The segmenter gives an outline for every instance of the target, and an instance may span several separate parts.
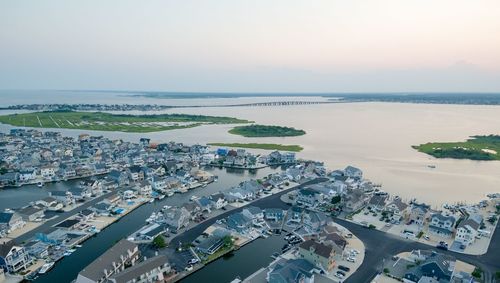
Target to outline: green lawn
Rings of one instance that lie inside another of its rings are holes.
[[[258,143],[208,143],[208,145],[215,146],[231,147],[238,148],[262,149],[267,150],[275,150],[284,151],[299,152],[303,150],[302,146],[296,145],[286,145],[280,144]]]
[[[39,112],[19,114],[15,114],[0,116],[0,123],[16,126],[46,128],[57,128],[108,131],[135,132],[152,132],[196,127],[205,124],[229,124],[250,123],[251,121],[228,117],[206,116],[199,115],[177,114],[140,115],[115,114],[100,112],[85,112],[63,111],[50,111],[46,112]]]
[[[438,158],[470,159],[471,160],[500,160],[500,135],[489,135],[487,136],[474,136],[463,142],[435,142],[418,145],[419,146],[412,146],[419,151],[423,152]]]
[[[229,130],[229,133],[246,137],[279,137],[296,136],[300,136],[306,133],[304,130],[297,129],[290,127],[275,126],[259,125],[250,125],[234,127],[233,129]]]

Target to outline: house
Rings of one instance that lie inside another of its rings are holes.
[[[251,200],[254,196],[253,192],[239,188],[232,188],[234,189],[230,189],[227,193],[235,197],[239,200],[243,200],[241,201],[247,200]]]
[[[23,221],[21,216],[18,213],[14,212],[0,212],[0,231],[13,231],[24,226],[25,225],[25,221]]]
[[[246,216],[248,218],[252,219],[253,224],[258,224],[262,222],[264,218],[264,214],[262,210],[258,207],[254,206],[249,206],[244,209],[243,208],[242,214]]]
[[[112,207],[109,203],[103,202],[99,202],[88,209],[94,210],[97,215],[105,216],[109,215],[110,211]]]
[[[187,211],[190,215],[190,219],[193,220],[194,220],[199,217],[202,213],[202,209],[200,205],[196,202],[186,202],[188,203],[184,203],[181,207],[187,210]]]
[[[55,167],[50,165],[45,165],[47,166],[42,166],[40,169],[40,174],[42,177],[43,178],[47,180],[52,180],[52,178],[54,178],[56,173],[56,169]]]
[[[24,247],[16,245],[13,241],[10,241],[5,243],[0,244],[0,267],[5,271],[11,273],[16,273],[20,271],[24,270],[31,265],[32,261],[31,257],[29,255]]]
[[[387,199],[388,199],[388,196],[384,194],[374,194],[370,199],[368,203],[368,208],[370,208],[373,210],[377,211],[381,211],[385,208]]]
[[[92,193],[91,192],[88,188],[76,187],[71,187],[68,191],[70,192],[75,201],[82,201],[86,199],[91,197]]]
[[[275,222],[282,221],[285,215],[283,210],[282,209],[274,208],[268,208],[264,210],[264,217],[266,221],[273,221]]]
[[[302,259],[294,259],[292,260],[284,260],[279,262],[267,273],[266,277],[266,281],[270,283],[314,283],[314,273],[318,270],[315,266],[306,260]]]
[[[299,244],[299,252],[300,258],[304,259],[313,264],[319,267],[326,272],[330,272],[334,268],[335,264],[335,252],[332,246],[321,243],[314,240],[308,240]]]
[[[23,169],[19,171],[19,175],[18,177],[20,182],[22,183],[26,183],[36,179],[37,174],[36,173],[36,169],[32,168],[26,168],[28,169]]]
[[[173,208],[164,213],[164,217],[165,223],[175,231],[177,231],[182,228],[187,226],[191,217],[190,213],[183,207],[179,207],[181,208]]]
[[[346,240],[343,236],[336,232],[332,233],[326,234],[322,237],[323,244],[324,243],[333,247],[335,251],[335,258],[336,258],[340,259],[347,245],[347,241]]]
[[[131,190],[125,190],[124,192],[123,190],[123,195],[122,195],[124,200],[129,200],[136,197],[135,192]]]
[[[205,196],[202,197],[195,201],[200,207],[202,211],[206,211],[206,212],[210,213],[214,206],[214,202],[212,200]]]
[[[122,171],[115,170],[111,170],[107,177],[108,179],[113,181],[119,186],[124,186],[129,184],[129,179],[127,173]]]
[[[160,255],[147,259],[130,267],[129,267],[122,271],[115,274],[108,278],[108,283],[125,283],[158,282],[164,282],[166,279],[166,275],[171,272],[171,267],[166,256],[164,255]]]
[[[385,211],[386,211],[392,214],[392,219],[395,221],[399,221],[404,218],[406,217],[408,209],[408,205],[405,203],[399,198],[395,198],[393,201],[386,206]]]
[[[303,211],[300,207],[294,206],[287,211],[286,218],[286,224],[289,225],[297,225],[301,223],[302,223],[302,217]]]
[[[28,206],[18,210],[17,213],[22,217],[23,221],[35,221],[36,219],[40,219],[44,217],[44,210],[41,208],[33,206]]]
[[[465,245],[469,245],[473,243],[478,235],[482,220],[482,216],[481,218],[480,215],[470,215],[466,220],[461,222],[457,227],[457,232],[455,236],[455,240]]]
[[[232,214],[227,217],[227,224],[228,228],[241,233],[247,231],[252,225],[252,219],[246,216],[243,213],[239,212],[241,213],[236,213]]]
[[[48,210],[52,211],[56,211],[60,210],[64,207],[62,203],[58,202],[55,198],[49,196],[35,202],[36,204],[44,207]]]
[[[96,212],[90,209],[85,209],[79,212],[78,216],[82,221],[89,221],[93,219],[95,217],[96,213]]]
[[[211,200],[215,203],[214,204],[215,209],[221,209],[227,205],[228,203],[223,194],[222,193],[218,193],[210,196]]]
[[[327,225],[327,220],[328,220],[327,216],[323,213],[322,212],[308,211],[308,212],[304,214],[303,220],[304,226],[307,231],[311,233],[319,232],[323,227]]]
[[[24,245],[25,248],[29,255],[33,258],[37,258],[39,259],[47,257],[49,254],[48,250],[49,246],[49,244],[45,243],[44,242],[35,240],[36,241],[31,241]]]
[[[254,196],[258,195],[264,190],[264,186],[256,180],[247,180],[249,181],[242,182],[239,187],[242,189],[242,190],[251,192]]]
[[[144,180],[144,171],[143,171],[141,166],[135,165],[134,165],[128,168],[128,170],[130,175],[130,179],[135,182]]]
[[[429,214],[430,208],[428,205],[422,204],[417,204],[413,203],[411,207],[409,217],[409,221],[417,224],[421,226],[423,225]]]
[[[362,191],[356,190],[349,190],[344,199],[344,210],[347,212],[354,212],[359,210],[366,206],[367,202],[367,200],[366,196]]]
[[[424,260],[424,261],[419,264],[412,267],[405,273],[403,280],[406,282],[421,282],[420,280],[424,277],[429,277],[436,280],[438,282],[450,282],[455,266],[455,260],[441,254],[433,253]]]
[[[323,194],[317,191],[310,188],[303,188],[298,191],[297,196],[296,202],[307,207],[315,207],[319,204],[323,202],[324,198]]]
[[[139,183],[136,187],[137,187],[137,190],[140,195],[146,196],[148,197],[152,195],[152,186],[149,181],[144,181],[144,180],[140,182]]]
[[[208,255],[211,255],[218,251],[224,244],[224,237],[220,236],[212,235],[204,239],[197,245],[196,249],[201,252]]]
[[[119,194],[115,193],[111,195],[104,200],[104,202],[108,203],[112,205],[117,204],[119,201],[120,203],[121,198]]]
[[[19,173],[15,172],[7,172],[9,173],[1,174],[0,177],[0,187],[5,186],[12,186],[16,185],[19,179]]]
[[[127,240],[123,239],[96,259],[90,264],[80,271],[76,280],[76,283],[90,283],[105,282],[110,277],[123,271],[127,265],[134,265],[139,257],[139,251],[137,245]]]
[[[456,220],[455,217],[451,216],[444,215],[440,213],[436,213],[431,216],[431,219],[429,225],[429,233],[443,237],[451,237],[453,233],[454,229],[454,225]]]
[[[55,199],[59,202],[63,203],[64,206],[70,205],[75,203],[75,200],[72,193],[69,191],[51,191],[53,192],[49,192],[49,196],[50,196]]]
[[[361,180],[363,176],[363,173],[361,169],[351,166],[347,166],[344,170],[344,175],[351,178]]]

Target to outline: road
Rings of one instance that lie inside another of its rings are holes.
[[[75,209],[58,214],[56,218],[48,220],[39,226],[31,230],[26,233],[19,236],[13,241],[20,243],[24,242],[35,236],[37,233],[41,233],[47,231],[51,227],[56,224],[68,218],[77,214],[81,211],[103,200],[116,192],[110,192],[105,194],[88,201],[82,204]]]
[[[357,224],[347,221],[343,219],[335,218],[335,222],[345,227],[358,237],[365,244],[365,254],[364,261],[356,272],[345,281],[347,283],[360,283],[371,282],[376,275],[383,270],[383,261],[391,260],[392,256],[403,252],[417,249],[428,250],[435,250],[439,252],[453,256],[457,259],[479,267],[483,270],[486,279],[485,282],[496,282],[494,278],[495,272],[500,271],[500,234],[499,227],[497,226],[487,253],[479,256],[462,254],[449,251],[438,250],[434,247],[421,243],[410,240],[391,234],[377,230],[369,229]],[[262,208],[280,208],[287,209],[291,207],[280,200],[281,195],[293,190],[309,185],[326,181],[326,178],[319,178],[300,185],[258,200],[240,208],[229,211],[210,219],[209,219],[173,238],[171,242],[174,246],[178,246],[179,242],[184,243],[192,242],[211,225],[219,219],[224,218],[233,213],[241,211],[247,206],[256,206]]]
[[[231,214],[242,211],[245,207],[252,206],[256,206],[262,208],[283,208],[287,209],[290,207],[280,200],[280,198],[282,195],[294,190],[302,188],[306,186],[323,182],[328,181],[328,178],[317,178],[312,180],[291,188],[284,190],[272,195],[259,199],[239,208],[233,209],[217,216],[206,220],[192,228],[178,235],[171,240],[170,245],[174,247],[178,246],[179,242],[184,243],[189,243],[193,241],[201,234],[210,226],[216,222],[217,220],[225,218]]]

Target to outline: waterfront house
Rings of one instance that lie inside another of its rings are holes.
[[[214,203],[212,200],[205,196],[202,197],[195,201],[198,204],[202,211],[210,213],[211,211],[214,207]]]
[[[45,207],[47,210],[52,211],[56,211],[60,210],[64,207],[62,203],[58,202],[55,198],[49,196],[35,202],[38,205]]]
[[[328,218],[325,214],[321,212],[309,211],[306,213],[304,213],[303,221],[304,227],[309,233],[315,233],[321,231],[326,224],[327,224]]]
[[[46,258],[49,254],[48,250],[50,245],[41,241],[37,240],[33,240],[35,241],[31,241],[24,245],[24,247],[29,255],[30,257],[39,259]]]
[[[123,271],[126,266],[135,264],[139,257],[139,251],[137,245],[127,240],[123,239],[116,244],[95,260],[90,264],[80,271],[76,280],[76,283],[95,283],[106,282],[107,279],[116,274]]]
[[[354,212],[359,210],[366,206],[367,202],[367,197],[362,191],[356,190],[349,190],[344,198],[344,210],[347,212]]]
[[[70,205],[75,203],[75,199],[73,198],[73,194],[69,191],[53,191],[48,194],[53,198],[57,200],[59,202],[63,203],[64,206]]]
[[[302,188],[304,189],[300,189],[297,193],[297,198],[296,200],[297,204],[303,205],[307,207],[315,207],[324,201],[324,195],[316,190],[309,188]]]
[[[376,194],[371,197],[368,203],[368,208],[370,208],[375,211],[381,211],[385,208],[387,199],[388,199],[388,196],[384,194],[378,195]]]
[[[355,179],[362,179],[363,175],[363,173],[361,169],[351,166],[347,166],[343,171],[345,176]]]
[[[56,167],[51,165],[45,165],[40,168],[40,176],[46,180],[51,180],[55,177],[56,173]]]
[[[411,207],[409,217],[409,221],[421,226],[422,226],[428,217],[430,213],[430,208],[428,205],[422,204],[418,204],[414,203]]]
[[[314,274],[318,271],[316,267],[312,264],[304,259],[300,259],[286,260],[282,259],[275,266],[271,267],[269,271],[266,276],[266,281],[270,283],[310,283],[314,283]]]
[[[211,200],[215,203],[214,204],[215,209],[221,209],[227,205],[228,203],[226,199],[225,198],[224,194],[221,193],[217,193],[210,196]]]
[[[334,268],[335,264],[335,251],[332,246],[321,243],[314,240],[308,240],[299,244],[299,252],[300,258],[304,259],[313,264],[317,266],[326,272],[330,272]]]
[[[152,186],[149,181],[145,180],[143,180],[138,183],[136,187],[137,190],[140,195],[148,197],[151,196],[152,192]]]
[[[254,198],[254,193],[248,190],[244,190],[240,188],[233,188],[226,192],[229,194],[235,197],[239,200],[243,201],[246,200],[250,200]]]
[[[240,213],[235,213],[228,216],[226,221],[228,228],[237,232],[242,233],[246,232],[247,230],[251,228],[252,224],[252,219],[244,215],[243,213],[239,212]]]
[[[300,207],[294,206],[289,209],[288,210],[286,216],[286,224],[290,226],[297,226],[297,225],[302,223],[303,210]]]
[[[185,227],[189,224],[191,217],[190,213],[183,207],[177,208],[174,207],[163,214],[165,223],[172,229],[172,230],[177,231]]]
[[[108,278],[108,283],[134,283],[165,282],[167,274],[171,273],[171,267],[166,256],[164,255],[160,255],[147,259],[130,267],[129,267],[122,271],[115,274]]]
[[[257,225],[261,224],[264,218],[264,214],[262,210],[258,207],[254,206],[248,206],[242,210],[242,214],[251,219],[252,219],[253,224]]]
[[[196,250],[208,255],[211,255],[218,251],[224,244],[224,237],[222,236],[214,235],[210,235],[210,236],[204,239],[196,246]]]
[[[3,268],[4,271],[11,273],[16,273],[20,271],[24,270],[30,266],[32,262],[31,258],[24,247],[16,244],[11,240],[11,241],[4,243],[0,244],[0,268]]]
[[[128,170],[130,177],[131,180],[135,182],[141,181],[144,180],[144,171],[143,171],[141,166],[135,165],[129,167]]]
[[[436,213],[431,216],[431,219],[429,225],[429,233],[443,237],[451,237],[454,231],[454,225],[456,220],[455,217],[451,216],[444,215],[440,213]]]
[[[266,221],[271,221],[275,222],[282,221],[284,217],[284,210],[277,208],[268,208],[264,210],[264,217]]]
[[[200,205],[196,202],[187,202],[183,204],[182,205],[181,207],[185,209],[190,215],[190,219],[193,220],[194,220],[199,217],[202,213],[202,209]]]
[[[288,168],[285,172],[286,176],[289,180],[296,182],[299,182],[302,178],[302,171],[300,167],[301,166],[296,166]]]
[[[83,201],[86,199],[90,198],[92,194],[91,195],[91,191],[87,188],[77,187],[71,187],[68,191],[70,192],[75,201]]]
[[[96,212],[90,209],[85,209],[79,212],[78,216],[80,219],[81,220],[86,222],[91,220],[95,217],[96,213]]]
[[[44,210],[41,208],[34,206],[27,206],[16,211],[22,217],[23,221],[35,221],[36,219],[40,219],[44,217]]]
[[[19,182],[24,183],[28,183],[36,179],[37,174],[36,173],[36,169],[34,168],[27,168],[19,171]]]
[[[0,231],[13,231],[22,227],[25,225],[25,221],[23,221],[21,216],[18,213],[14,212],[0,212]]]
[[[90,209],[96,212],[97,215],[106,216],[108,216],[112,207],[112,205],[106,202],[100,202],[96,204],[89,208]]]
[[[0,187],[7,186],[12,186],[16,185],[19,179],[19,173],[15,172],[10,172],[0,175]]]
[[[408,207],[410,207],[399,198],[395,198],[393,201],[386,206],[385,211],[386,211],[392,214],[391,218],[395,221],[399,221],[404,218],[405,218],[408,212]]]
[[[465,220],[459,223],[457,227],[457,232],[455,236],[455,240],[465,245],[469,245],[473,243],[479,235],[479,231],[481,224],[483,220],[481,215],[475,214],[476,215],[471,215]]]
[[[112,205],[116,205],[117,203],[121,201],[121,198],[119,194],[118,193],[114,193],[112,194],[105,199],[104,202],[106,202]]]

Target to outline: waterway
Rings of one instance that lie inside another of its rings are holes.
[[[253,178],[261,178],[280,169],[263,168],[253,172],[241,170],[232,170],[228,171],[224,169],[214,168],[207,170],[219,177],[219,181],[210,184],[204,188],[200,188],[191,190],[184,194],[175,194],[174,196],[152,203],[148,203],[131,212],[123,218],[109,226],[85,242],[82,248],[77,249],[74,253],[58,262],[50,272],[38,278],[35,282],[40,283],[69,282],[76,278],[79,271],[89,264],[121,239],[125,238],[145,224],[145,221],[153,211],[159,211],[164,205],[180,205],[188,201],[192,195],[202,196],[206,196],[220,191],[224,191],[238,184],[243,180]],[[64,181],[58,184],[64,185]]]
[[[150,133],[132,133],[84,131],[93,134],[137,142],[140,137],[150,137],[154,142],[176,141],[190,144],[216,142],[250,142],[296,144],[303,146],[304,150],[297,155],[302,158],[320,160],[332,169],[353,165],[362,169],[367,177],[378,183],[382,183],[384,190],[399,195],[406,200],[416,198],[437,207],[443,203],[474,202],[484,199],[486,194],[498,191],[500,182],[500,162],[445,159],[437,159],[414,150],[410,146],[433,141],[462,141],[473,135],[500,134],[500,106],[416,104],[398,103],[341,103],[337,104],[307,105],[280,107],[212,107],[172,109],[161,112],[229,116],[251,120],[261,124],[291,126],[305,130],[308,134],[297,137],[275,138],[247,138],[227,133],[233,125],[209,125],[187,129]],[[14,95],[10,93],[3,94],[2,106],[20,103],[80,103],[122,103],[188,105],[212,105],[291,100],[326,100],[321,97],[261,97],[194,99],[163,99],[139,97],[122,94],[89,94],[57,92],[53,94],[28,92]],[[54,129],[74,137],[80,134],[81,130]],[[8,131],[11,127],[0,123],[0,131]]]
[[[243,279],[249,276],[261,268],[266,267],[274,260],[270,256],[276,252],[281,252],[281,248],[286,242],[282,236],[274,235],[266,239],[260,238],[244,246],[238,250],[232,253],[228,256],[222,257],[180,281],[184,283],[213,282],[218,282],[222,283],[229,282],[238,277]]]

